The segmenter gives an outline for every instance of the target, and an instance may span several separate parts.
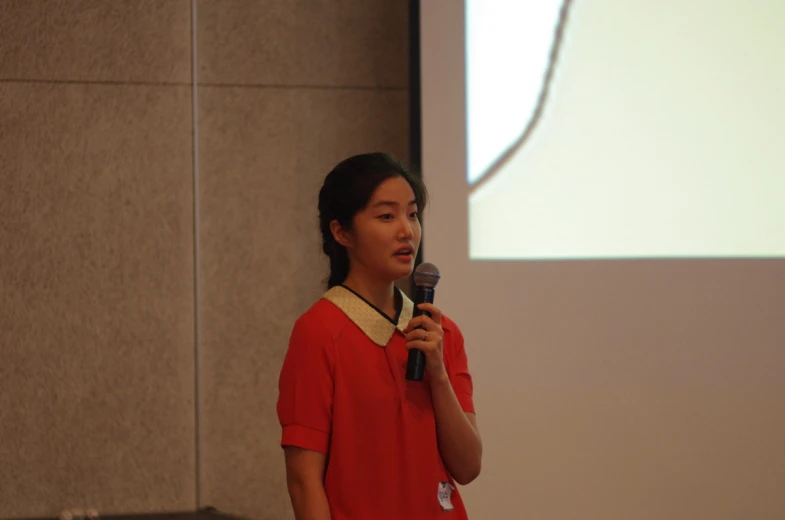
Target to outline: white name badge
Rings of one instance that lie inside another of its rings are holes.
[[[454,507],[451,502],[451,495],[455,488],[448,482],[440,482],[438,488],[437,495],[440,505],[444,511],[452,511]]]

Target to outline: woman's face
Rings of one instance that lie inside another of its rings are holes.
[[[344,232],[339,242],[347,248],[350,260],[350,269],[352,274],[391,282],[409,276],[413,270],[415,258],[420,244],[421,228],[414,192],[408,182],[403,177],[397,176],[386,180],[377,187],[366,207],[357,213],[353,220],[353,228],[349,233]]]

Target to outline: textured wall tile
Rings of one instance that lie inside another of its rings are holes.
[[[200,265],[203,396],[203,503],[262,519],[289,518],[291,508],[286,490],[279,428],[275,410],[278,374],[294,320],[321,294],[327,270],[320,247],[316,206],[319,187],[325,175],[338,161],[353,153],[382,150],[407,158],[407,91],[219,88],[199,88],[200,235],[201,255]]]
[[[284,2],[271,0],[199,0],[197,6],[197,41],[198,79],[201,83],[283,85],[353,86],[408,86],[408,2],[403,0],[293,0]]]
[[[167,82],[191,82],[191,2],[187,0],[3,0],[0,4],[0,79]]]
[[[106,512],[191,508],[195,502],[194,415],[191,96],[189,87],[127,87],[110,85],[14,84],[0,84],[0,355],[0,517],[56,515],[62,508],[94,506]]]

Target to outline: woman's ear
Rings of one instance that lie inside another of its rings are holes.
[[[336,220],[332,220],[330,223],[330,229],[333,236],[336,242],[341,245],[348,248],[351,244],[351,236],[349,232]]]

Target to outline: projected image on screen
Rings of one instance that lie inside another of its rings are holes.
[[[728,2],[640,0],[635,2],[548,0],[512,2],[496,0],[466,0],[467,167],[470,256],[474,259],[626,258],[679,257],[785,257],[785,3],[761,0]]]

